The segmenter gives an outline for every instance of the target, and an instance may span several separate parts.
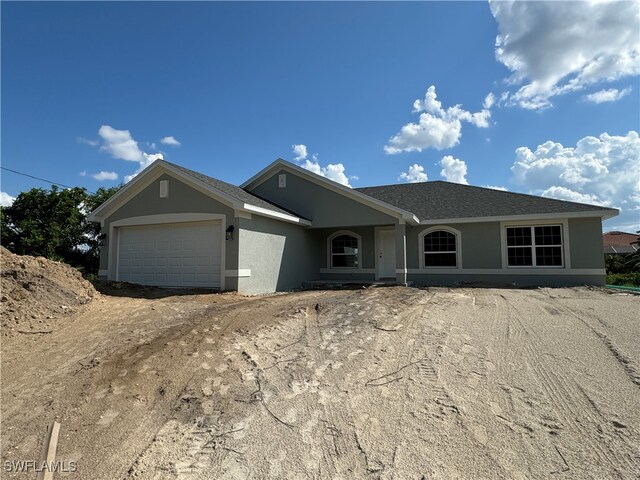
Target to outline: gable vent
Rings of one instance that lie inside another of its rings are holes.
[[[168,198],[169,196],[169,181],[167,180],[161,180],[159,183],[159,194],[160,198]]]
[[[278,184],[279,188],[286,188],[286,174],[280,174],[278,177]]]

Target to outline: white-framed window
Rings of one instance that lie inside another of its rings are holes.
[[[421,267],[426,269],[437,268],[461,268],[461,235],[459,231],[450,227],[442,226],[438,226],[427,229],[419,234],[419,252],[421,256]]]
[[[338,231],[331,235],[328,240],[328,263],[330,268],[351,268],[356,269],[361,268],[361,237],[353,232],[349,231]]]
[[[550,225],[520,225],[506,226],[506,255],[507,267],[513,268],[530,267],[541,267],[560,268],[564,267],[564,242],[562,225],[558,224]]]

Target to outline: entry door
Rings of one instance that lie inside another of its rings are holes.
[[[377,273],[377,278],[395,278],[396,276],[395,234],[394,229],[386,229],[382,230],[378,230],[377,245],[378,254]]]

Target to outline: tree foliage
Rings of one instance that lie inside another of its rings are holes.
[[[640,236],[634,241],[630,244],[637,246],[635,247],[639,249],[632,253],[626,256],[624,264],[629,272],[640,272]],[[636,233],[640,234],[640,231],[636,232]]]
[[[605,254],[605,265],[607,274],[623,274],[640,273],[640,248],[633,253],[623,254]],[[630,245],[636,245],[636,248],[640,247],[640,236]],[[640,234],[640,230],[636,233]]]
[[[100,232],[99,224],[88,222],[87,215],[116,192],[119,187],[101,188],[93,195],[83,188],[60,189],[54,186],[49,190],[36,188],[20,193],[11,206],[0,208],[1,242],[3,246],[16,254],[38,256],[43,256],[50,259],[64,261],[74,266],[80,267],[87,273],[96,273],[98,268],[99,244],[97,237]]]

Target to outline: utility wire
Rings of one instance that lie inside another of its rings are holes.
[[[65,188],[74,188],[76,187],[72,187],[56,182],[42,178],[28,174],[11,169],[6,167],[0,166],[1,169],[4,170],[20,175],[41,181]],[[89,194],[90,193],[93,194],[96,192],[92,192],[87,190]]]

